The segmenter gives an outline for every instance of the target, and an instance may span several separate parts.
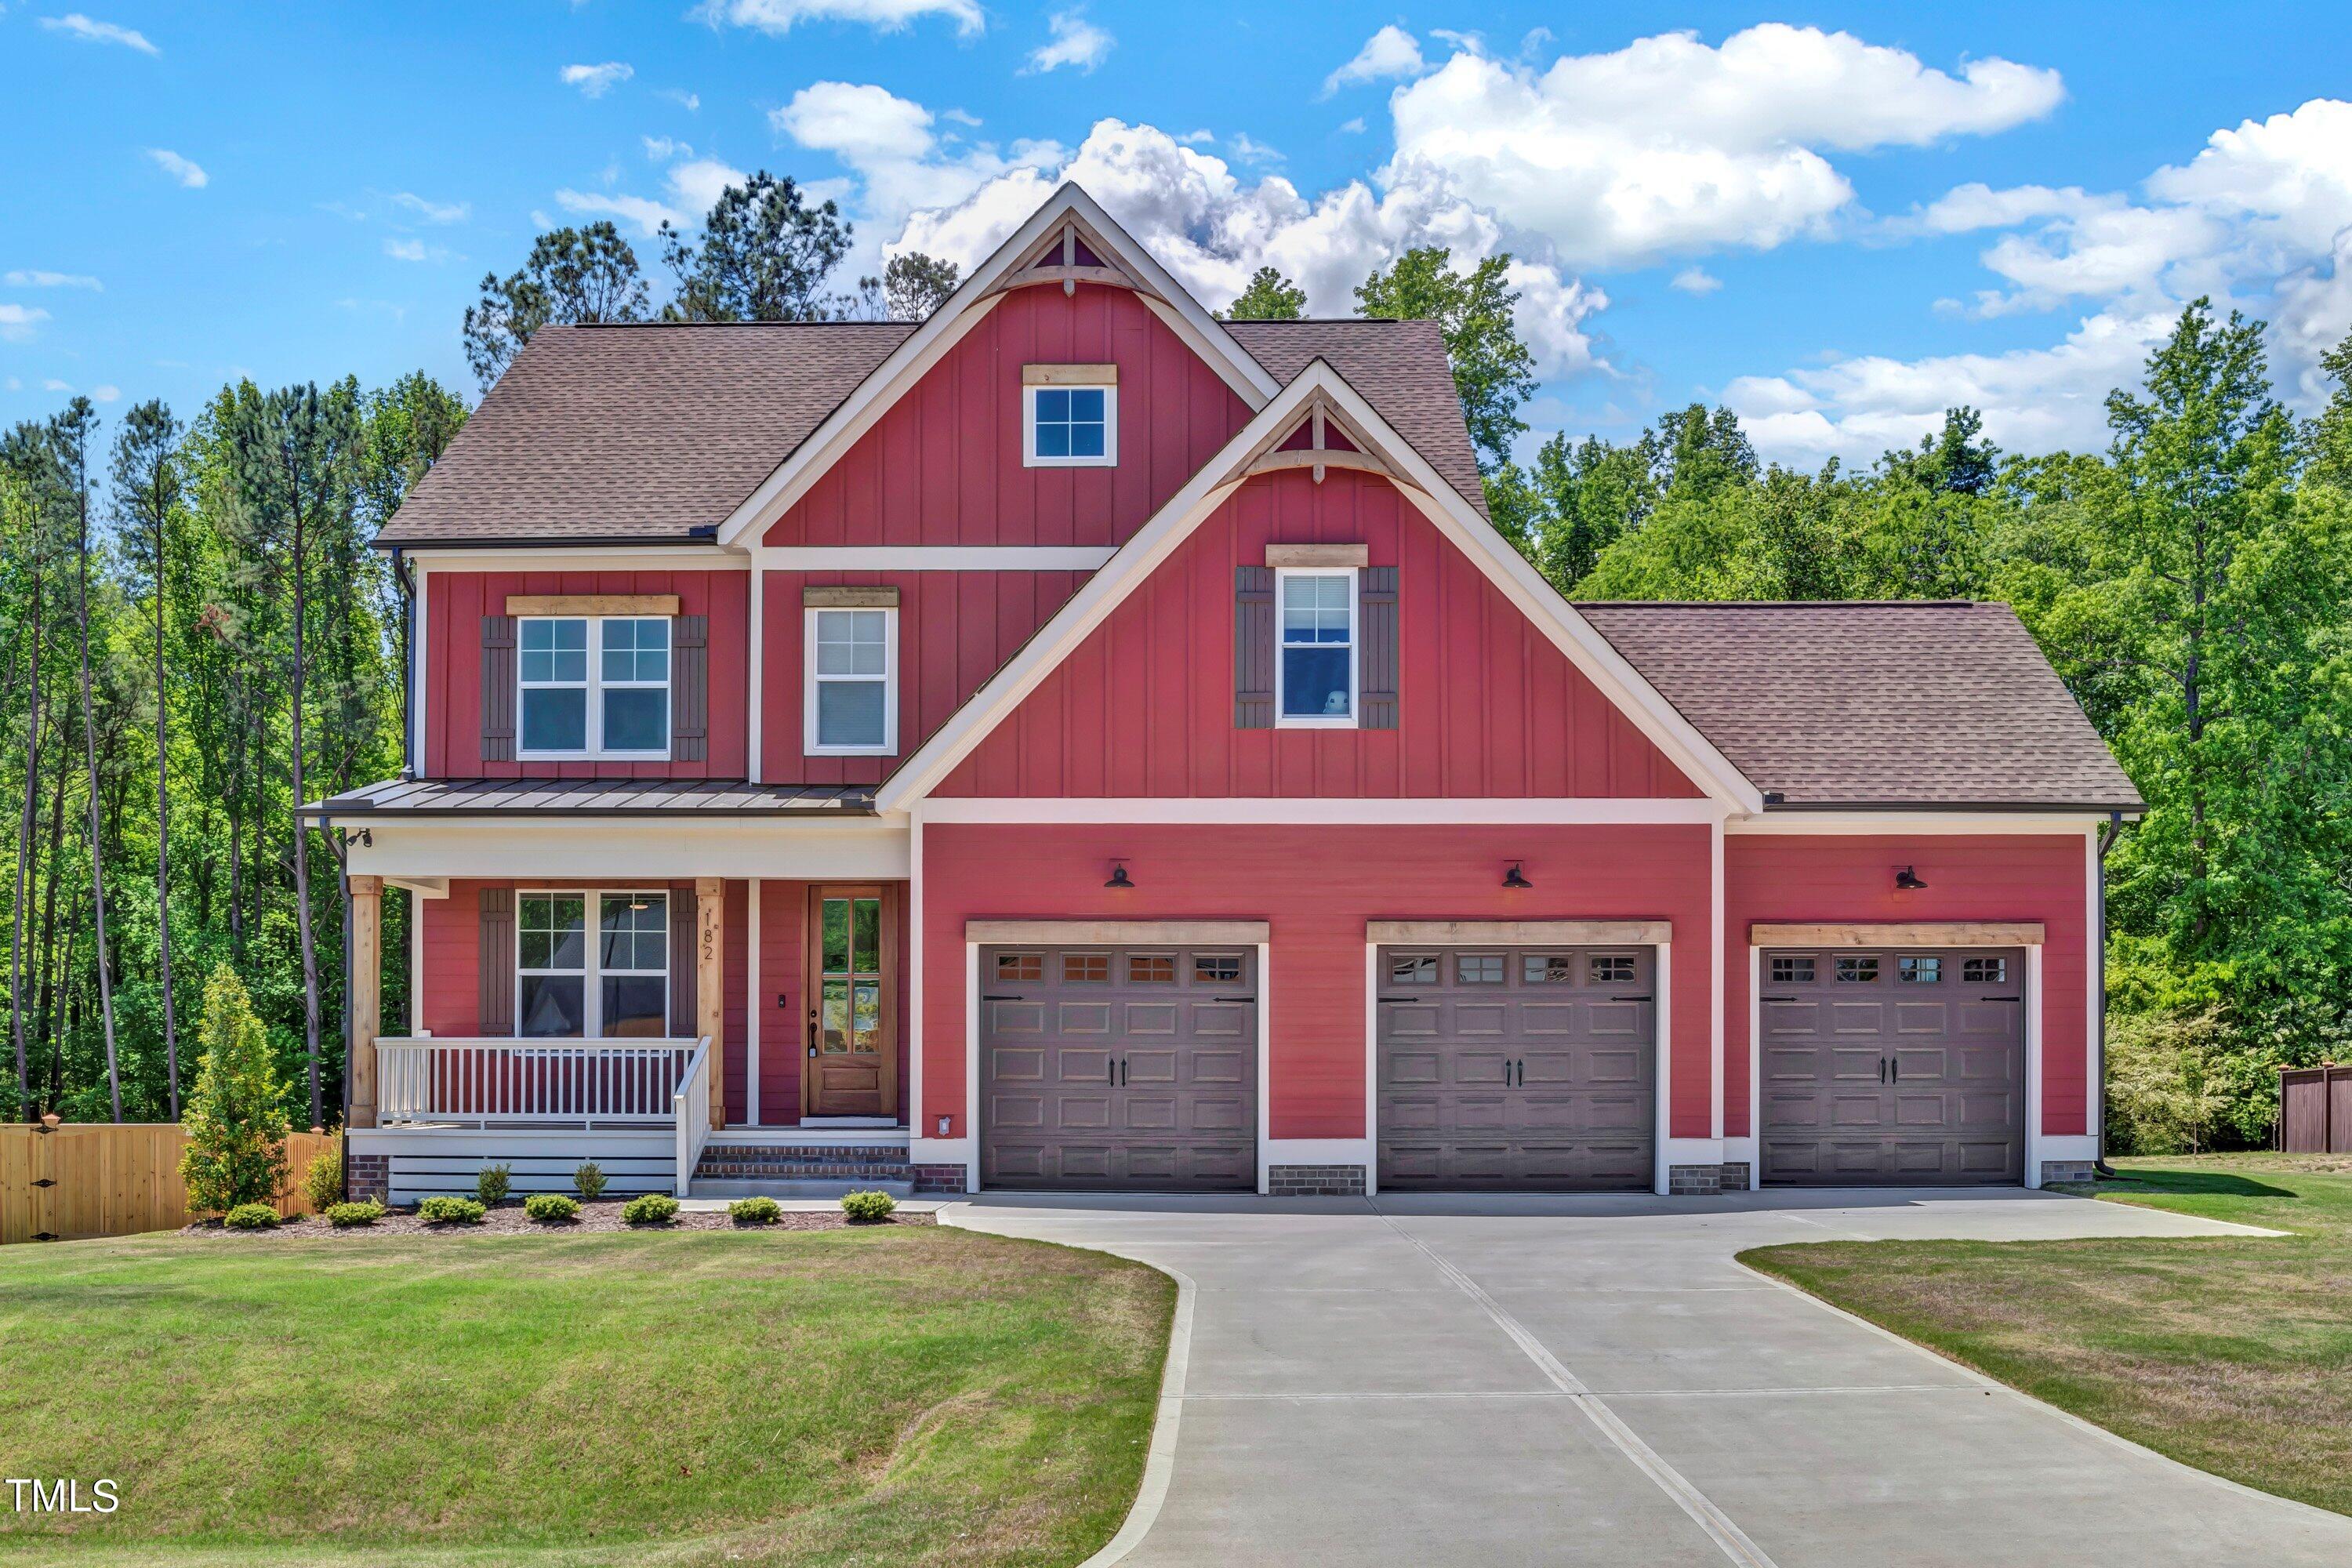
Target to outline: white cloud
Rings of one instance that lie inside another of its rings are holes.
[[[185,188],[203,188],[209,184],[209,176],[204,169],[192,161],[169,149],[152,148],[146,150],[146,156]]]
[[[1678,290],[1696,295],[1708,294],[1722,289],[1721,279],[1707,272],[1703,267],[1693,265],[1682,269],[1670,279],[1669,286]]]
[[[1951,136],[1998,132],[2049,113],[2063,97],[2057,73],[1991,58],[1966,62],[1956,76],[1926,66],[1907,51],[1866,44],[1850,35],[1771,24],[1748,28],[1710,47],[1690,33],[1658,35],[1609,54],[1562,57],[1542,70],[1466,50],[1391,95],[1397,153],[1382,177],[1391,186],[1432,182],[1549,240],[1563,259],[1582,266],[1633,266],[1674,254],[1736,245],[1763,248],[1829,231],[1830,219],[1853,202],[1853,188],[1824,153],[1927,144]]]
[[[391,201],[416,214],[428,223],[446,225],[465,221],[470,215],[470,205],[464,203],[437,203],[410,192],[397,192],[389,196]]]
[[[1328,97],[1344,86],[1391,78],[1417,77],[1428,68],[1416,38],[1392,23],[1382,26],[1365,42],[1355,57],[1330,73],[1323,86],[1323,96]]]
[[[1173,137],[1178,143],[1188,146],[1201,146],[1212,144],[1215,139],[1213,132],[1202,127]]]
[[[394,259],[415,263],[438,262],[448,258],[449,253],[445,247],[429,246],[423,241],[413,237],[386,237],[382,247],[385,255]]]
[[[647,158],[656,162],[665,162],[679,156],[690,156],[693,151],[690,145],[671,138],[647,135],[641,138]]]
[[[160,55],[161,50],[139,31],[109,23],[98,21],[79,13],[71,13],[59,17],[41,17],[41,25],[47,28],[66,33],[85,42],[124,46],[152,57]]]
[[[584,193],[566,188],[556,192],[556,200],[566,211],[576,215],[613,218],[635,227],[643,237],[654,237],[665,222],[684,231],[697,228],[726,185],[744,184],[748,174],[717,159],[705,158],[675,163],[665,172],[667,201],[620,193]],[[533,222],[543,229],[551,226],[542,214],[533,213]]]
[[[1046,73],[1067,65],[1088,74],[1106,58],[1116,43],[1112,34],[1085,19],[1080,10],[1055,12],[1049,19],[1050,40],[1030,52],[1024,73]]]
[[[708,0],[691,14],[715,26],[727,23],[781,36],[798,23],[823,20],[860,23],[886,31],[896,31],[929,16],[939,16],[954,22],[960,33],[969,35],[983,31],[986,17],[978,0]]]
[[[681,105],[689,112],[698,111],[701,103],[698,94],[688,90],[672,89],[660,90],[659,96]]]
[[[5,274],[5,283],[14,287],[53,288],[77,289],[96,291],[103,290],[100,280],[95,277],[39,269],[14,269]]]
[[[863,188],[862,213],[868,223],[890,231],[916,209],[947,207],[964,201],[985,184],[1015,170],[1032,170],[1059,162],[1068,154],[1057,143],[1018,142],[1003,150],[989,142],[949,149],[933,130],[935,116],[921,105],[869,84],[821,81],[801,90],[769,117],[772,128],[803,146],[829,153],[856,174]],[[874,240],[861,232],[861,248]]]
[[[50,319],[50,314],[47,310],[11,303],[0,303],[0,340],[21,342],[30,339],[38,322]]]
[[[2036,219],[2084,213],[2113,204],[2113,199],[2090,196],[2079,187],[2053,188],[2038,184],[1996,189],[1979,182],[1959,185],[1906,217],[1890,220],[1885,227],[1890,235],[1949,235],[1999,227],[2008,227]]]
[[[74,389],[70,384],[58,378],[48,378],[44,381],[43,389],[49,392],[71,394]]]
[[[92,388],[89,395],[96,403],[108,404],[119,400],[121,394],[119,387],[110,384],[102,384]]]
[[[624,62],[608,61],[599,64],[572,64],[562,68],[559,74],[563,84],[577,88],[587,99],[600,98],[613,87],[632,78],[635,74],[633,67]]]
[[[1337,128],[1339,132],[1345,134],[1361,134],[1368,129],[1364,117],[1360,115],[1344,121]]]
[[[950,108],[938,112],[938,118],[968,128],[979,128],[983,122],[980,118],[961,108]]]
[[[1256,141],[1244,131],[1230,137],[1228,144],[1235,157],[1245,163],[1259,164],[1283,162],[1284,156],[1278,150]]]

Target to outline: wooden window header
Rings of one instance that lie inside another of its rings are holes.
[[[1118,366],[1115,363],[1076,363],[1067,364],[1031,363],[1023,366],[1024,385],[1066,386],[1070,385],[1096,386],[1118,384]]]
[[[1760,947],[1870,948],[1904,947],[2006,947],[2042,945],[2045,941],[2045,926],[2040,922],[1932,922],[1855,924],[1752,922],[1749,943]]]
[[[509,616],[642,616],[676,617],[680,612],[680,596],[674,595],[508,595],[504,613]]]
[[[1381,945],[1441,945],[1456,946],[1654,945],[1672,942],[1672,923],[1667,921],[1375,921],[1367,922],[1367,941]]]
[[[900,604],[900,590],[895,586],[811,586],[803,588],[803,600],[804,608],[898,608]]]
[[[1269,921],[1200,920],[1196,921],[974,920],[967,921],[966,941],[983,944],[1202,946],[1234,946],[1270,942]]]
[[[1269,544],[1265,548],[1265,564],[1271,568],[1361,568],[1369,565],[1369,546],[1363,543],[1318,544]]]

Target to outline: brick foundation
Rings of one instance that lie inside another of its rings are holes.
[[[924,1194],[961,1194],[967,1192],[966,1167],[961,1164],[920,1164],[911,1167],[916,1192]]]
[[[1366,1190],[1366,1168],[1354,1164],[1298,1164],[1268,1166],[1268,1194],[1275,1196],[1364,1196]]]
[[[1669,1166],[1669,1195],[1716,1195],[1722,1190],[1724,1166],[1717,1164]]]
[[[1720,1187],[1723,1192],[1743,1192],[1752,1190],[1754,1186],[1750,1164],[1747,1162],[1725,1162],[1721,1167]]]
[[[2042,1182],[2044,1186],[2056,1183],[2089,1184],[2095,1180],[2095,1173],[2093,1163],[2084,1161],[2044,1161],[2042,1165]]]
[[[391,1159],[389,1154],[352,1154],[348,1155],[346,1163],[346,1188],[349,1200],[356,1202],[372,1198],[381,1202],[388,1201]]]

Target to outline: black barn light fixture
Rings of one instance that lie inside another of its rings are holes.
[[[1136,886],[1129,878],[1124,860],[1114,860],[1111,877],[1103,884],[1106,889],[1131,889]]]
[[[1918,877],[1914,867],[1906,866],[1896,869],[1895,883],[1897,890],[1924,890],[1928,885]]]
[[[1521,862],[1515,861],[1509,867],[1501,885],[1506,889],[1530,889],[1534,885],[1524,874]]]

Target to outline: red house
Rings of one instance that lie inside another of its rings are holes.
[[[304,810],[350,836],[355,960],[349,1143],[354,1184],[404,1197],[462,1185],[496,1159],[526,1188],[561,1186],[591,1157],[625,1191],[740,1181],[1349,1194],[1398,1187],[1713,1191],[1758,1184],[2041,1184],[2096,1157],[2101,835],[2142,803],[2013,614],[1996,604],[1569,605],[1491,527],[1439,334],[1420,321],[1218,321],[1076,186],[1057,193],[926,322],[558,327],[537,335],[383,533],[410,604],[409,772]],[[378,1036],[378,901],[387,882],[417,896],[409,1038]]]

